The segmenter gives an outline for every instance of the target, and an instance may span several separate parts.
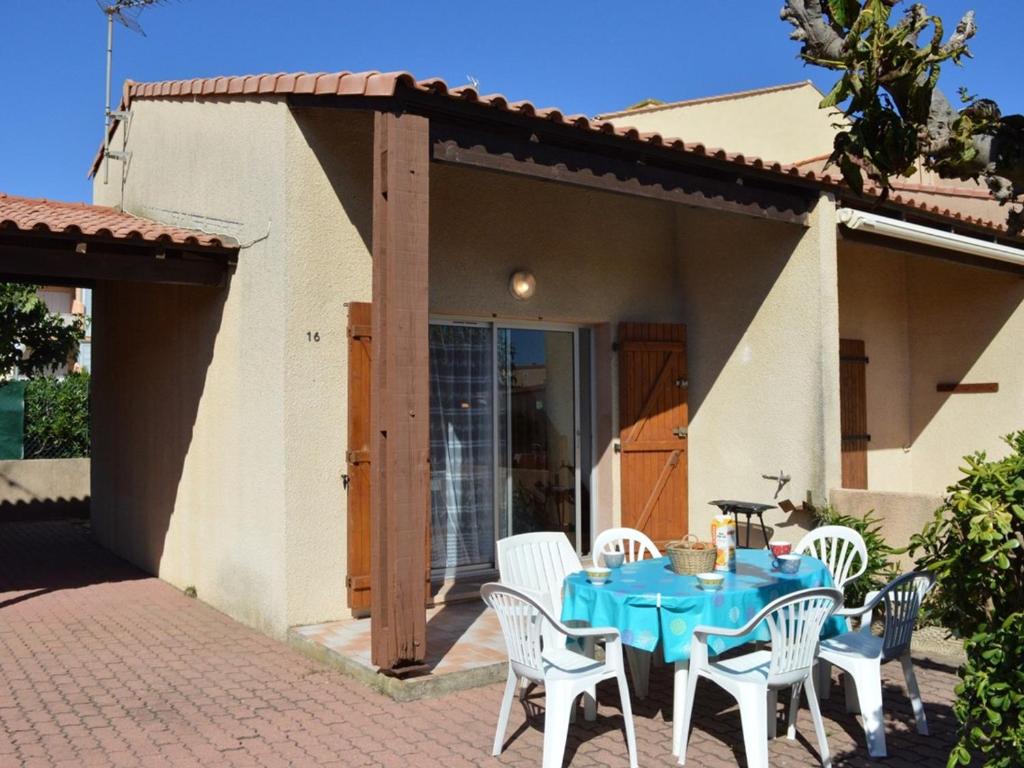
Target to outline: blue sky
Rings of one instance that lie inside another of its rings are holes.
[[[124,79],[149,80],[280,71],[409,70],[419,77],[440,76],[455,86],[474,76],[484,90],[588,115],[619,108],[648,97],[675,100],[808,79],[827,90],[835,76],[803,65],[778,13],[783,0],[650,0],[643,4],[520,0],[514,3],[335,0],[169,0],[140,15],[147,37],[117,28],[115,46],[115,94]],[[85,174],[102,134],[105,23],[94,0],[0,0],[0,86],[4,97],[0,123],[0,192],[88,201],[91,193]],[[935,0],[927,5],[953,25],[964,8],[976,9],[981,32],[973,45],[976,58],[962,70],[947,66],[941,85],[953,96],[960,85],[999,101],[1006,112],[1024,112],[1019,73],[1019,42],[1024,23],[1024,3],[1001,0]]]

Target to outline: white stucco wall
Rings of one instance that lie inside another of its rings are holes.
[[[908,265],[906,255],[842,240],[839,255],[839,281],[840,337],[863,340],[869,362],[865,369],[868,432],[872,435],[868,450],[868,487],[876,491],[910,491],[912,486],[910,411],[910,340],[908,320]]]
[[[809,493],[816,504],[824,501],[839,475],[839,443],[838,374],[833,362],[838,356],[837,288],[833,202],[827,197],[820,200],[809,229],[679,208],[677,215],[682,308],[688,326],[690,386],[690,518],[692,531],[708,536],[712,516],[718,511],[707,503],[716,498],[734,498],[771,503],[776,483],[762,478],[762,474],[776,475],[780,469],[793,477],[779,498],[792,500],[798,507]],[[780,526],[779,536],[795,538],[808,521],[773,509],[764,516],[767,523]]]
[[[276,101],[188,101],[136,101],[128,147],[132,154],[124,192],[125,210],[184,226],[207,227],[254,243],[242,250],[228,289],[101,283],[95,291],[93,502],[95,528],[101,543],[178,587],[194,586],[200,598],[245,623],[280,636],[288,626],[285,571],[285,416],[287,399],[284,346],[288,296],[286,235],[286,106]],[[120,168],[113,162],[109,185],[98,175],[93,193],[98,203],[118,203]]]
[[[601,116],[618,125],[633,127],[643,132],[653,132],[691,142],[785,163],[792,163],[831,153],[835,132],[833,125],[841,115],[818,108],[823,95],[809,81],[789,87],[750,92],[649,107]]]
[[[866,370],[868,429],[872,437],[868,454],[868,486],[871,491],[913,492],[938,496],[957,479],[964,454],[983,449],[997,456],[1005,450],[999,436],[1024,427],[1024,364],[1016,348],[1024,332],[1024,280],[1006,273],[844,241],[840,251],[840,312],[842,337],[864,339],[869,363]],[[998,394],[948,394],[935,391],[940,381],[999,384]]]

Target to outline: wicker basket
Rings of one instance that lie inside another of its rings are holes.
[[[678,541],[670,542],[667,546],[667,551],[670,558],[673,571],[677,574],[684,575],[691,575],[713,571],[715,566],[716,554],[715,547],[709,543],[703,543],[693,534],[687,534],[684,538]],[[703,548],[695,548],[696,544],[701,544]]]

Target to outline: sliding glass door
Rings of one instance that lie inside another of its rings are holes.
[[[453,577],[459,571],[494,566],[495,539],[532,531],[562,531],[582,554],[589,546],[590,423],[589,412],[589,332],[574,327],[435,321],[430,328],[431,403],[430,446],[432,519],[431,564],[435,576]]]
[[[498,420],[498,528],[503,536],[538,531],[563,531],[576,546],[578,524],[578,462],[576,332],[572,330],[553,330],[530,328],[499,328],[497,348]]]
[[[490,326],[431,324],[430,329],[431,412],[430,417],[431,532],[431,569],[451,579],[457,569],[478,566],[491,566],[494,562],[494,400],[493,332]]]

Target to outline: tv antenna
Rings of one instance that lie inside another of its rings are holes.
[[[124,163],[126,159],[126,152],[112,152],[109,148],[110,127],[113,119],[123,120],[128,116],[124,113],[111,111],[111,92],[113,33],[115,20],[127,28],[144,36],[145,33],[138,21],[138,16],[145,7],[163,2],[163,0],[113,0],[113,2],[97,0],[97,4],[107,17],[106,79],[105,88],[105,114],[103,155],[104,159],[104,185],[109,182],[109,159],[113,157],[120,160]]]

